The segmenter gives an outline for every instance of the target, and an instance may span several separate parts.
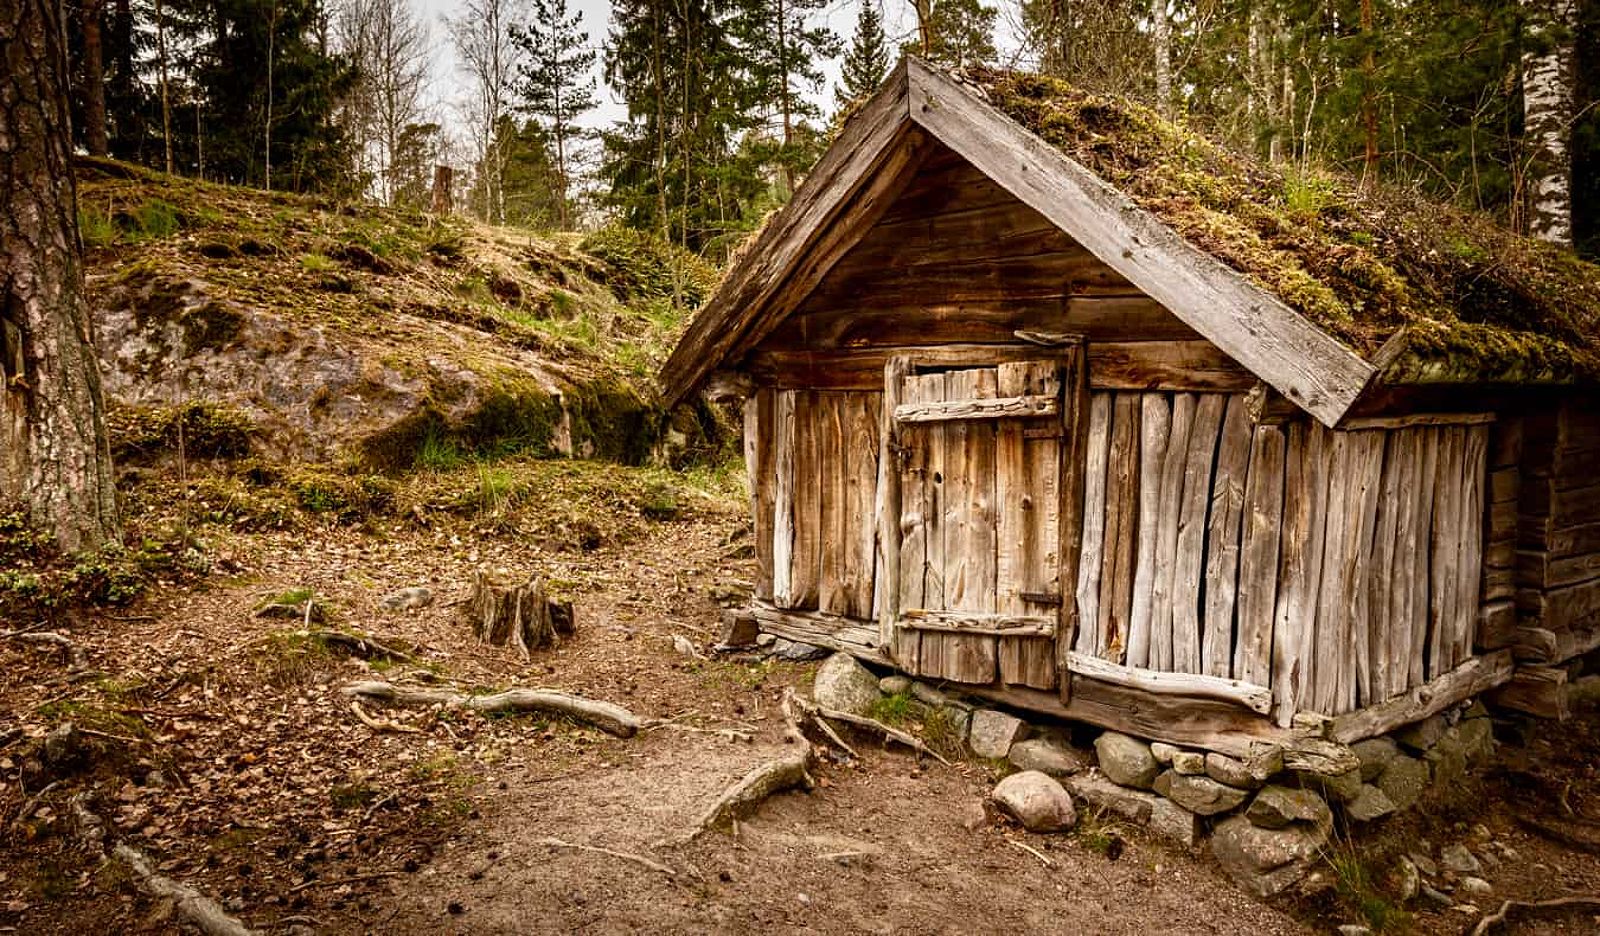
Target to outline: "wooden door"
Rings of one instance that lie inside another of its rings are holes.
[[[928,678],[973,684],[1005,683],[1048,689],[1057,686],[1056,638],[1063,613],[1062,457],[1070,400],[1064,390],[1069,355],[1035,356],[980,366],[919,367],[913,357],[891,359],[886,369],[885,406],[898,476],[884,500],[889,511],[898,499],[898,523],[887,524],[880,612],[893,657],[903,670]]]

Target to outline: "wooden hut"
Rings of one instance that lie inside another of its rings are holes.
[[[1224,749],[1316,735],[1346,742],[1388,731],[1518,678],[1523,706],[1545,707],[1567,661],[1600,645],[1600,417],[1578,398],[1600,373],[1592,345],[1600,299],[1597,269],[1434,205],[1357,196],[1332,183],[1286,179],[1133,108],[1033,75],[993,72],[948,75],[908,59],[848,121],[805,183],[738,256],[664,368],[661,381],[673,402],[697,391],[742,397],[758,566],[753,613],[767,632],[832,648],[1012,705],[1166,741]]]

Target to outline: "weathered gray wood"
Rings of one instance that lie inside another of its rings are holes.
[[[1423,426],[1465,426],[1486,424],[1495,421],[1494,413],[1412,413],[1395,416],[1355,417],[1344,420],[1339,426],[1340,429],[1351,431],[1385,429],[1389,430],[1411,428]]]
[[[1471,657],[1475,637],[1482,577],[1483,540],[1485,528],[1486,503],[1488,428],[1482,424],[1466,428],[1463,469],[1465,487],[1460,521],[1462,536],[1460,545],[1457,620],[1453,657],[1458,663]]]
[[[1082,522],[1082,467],[1085,456],[1089,398],[1088,368],[1084,342],[1080,339],[1062,346],[1063,360],[1061,375],[1064,406],[1061,427],[1063,435],[1057,447],[1058,481],[1054,491],[1058,504],[1055,543],[1059,563],[1057,587],[1063,591],[1077,580],[1079,569],[1079,532]],[[1075,602],[1063,600],[1058,607],[1059,622],[1055,647],[1054,667],[1059,677],[1058,696],[1063,705],[1071,700],[1071,680],[1066,671],[1066,655],[1070,650],[1073,638],[1081,624]]]
[[[1131,666],[1144,667],[1149,665],[1154,612],[1154,591],[1159,533],[1161,481],[1170,436],[1172,409],[1169,399],[1164,394],[1148,393],[1140,396],[1141,416],[1137,550],[1131,606],[1126,662]]]
[[[1451,632],[1457,607],[1459,521],[1459,504],[1462,451],[1461,431],[1453,428],[1440,428],[1439,453],[1436,465],[1430,547],[1430,588],[1428,648],[1425,669],[1429,680],[1453,667]]]
[[[897,622],[898,627],[960,635],[979,635],[1012,637],[1039,636],[1047,637],[1055,635],[1056,619],[1050,616],[954,610],[933,610],[909,608],[902,612]]]
[[[761,230],[743,255],[749,259],[732,269],[697,316],[659,375],[669,404],[680,402],[707,372],[721,365],[750,332],[781,317],[865,234],[908,182],[927,147],[907,130],[908,84],[903,63],[873,98],[856,113],[784,207]]]
[[[1369,585],[1369,573],[1376,536],[1386,440],[1386,433],[1377,429],[1350,433],[1354,443],[1352,465],[1354,478],[1348,491],[1357,522],[1352,526],[1354,537],[1345,550],[1349,570],[1344,583],[1349,639],[1347,644],[1353,665],[1353,675],[1344,681],[1343,712],[1386,698],[1373,685],[1372,652],[1374,644],[1372,632],[1373,605]]]
[[[1568,675],[1566,668],[1531,665],[1518,666],[1507,682],[1489,697],[1496,707],[1563,722],[1571,715],[1566,690]]]
[[[1216,394],[1199,395],[1186,458],[1173,574],[1173,653],[1172,672],[1203,673],[1201,621],[1202,579],[1204,573],[1208,507],[1210,502],[1212,473],[1227,397]]]
[[[847,613],[855,619],[874,620],[876,482],[879,476],[879,421],[882,404],[882,393],[855,393],[849,395],[844,408],[847,433],[844,448],[848,467],[846,548],[844,568]]]
[[[1327,432],[1326,508],[1323,512],[1323,551],[1315,607],[1314,655],[1311,664],[1312,692],[1309,710],[1331,716],[1343,711],[1344,681],[1353,679],[1354,673],[1349,651],[1349,618],[1344,602],[1344,586],[1351,567],[1345,556],[1345,549],[1355,538],[1346,534],[1347,527],[1358,523],[1349,493],[1353,474],[1352,443],[1348,432]]]
[[[1329,735],[1332,740],[1346,744],[1385,734],[1411,723],[1422,720],[1505,683],[1515,670],[1510,651],[1504,650],[1472,658],[1425,684],[1407,690],[1386,700],[1334,718]]]
[[[775,391],[763,387],[747,399],[744,407],[747,474],[751,495],[753,523],[753,539],[756,562],[754,591],[757,597],[769,600],[773,599],[773,565],[776,464]]]
[[[1137,527],[1140,417],[1141,402],[1136,394],[1116,394],[1114,402],[1106,486],[1104,551],[1102,557],[1101,592],[1098,621],[1085,618],[1084,627],[1098,630],[1097,656],[1119,663],[1125,658],[1133,585]]]
[[[1215,474],[1211,484],[1209,522],[1206,534],[1205,603],[1202,619],[1202,672],[1215,677],[1230,677],[1235,653],[1234,621],[1239,579],[1239,559],[1241,547],[1241,523],[1244,513],[1252,440],[1252,430],[1247,396],[1240,394],[1228,396],[1218,445]]]
[[[842,651],[878,665],[892,665],[892,661],[878,642],[878,631],[875,625],[813,610],[795,610],[779,608],[757,600],[749,608],[759,623],[762,631],[784,638]]]
[[[959,420],[1005,419],[1049,416],[1058,415],[1059,401],[1053,397],[1023,395],[988,399],[954,399],[931,403],[903,403],[896,408],[894,418],[901,422],[931,422]]]
[[[903,399],[903,381],[910,368],[909,359],[898,355],[885,362],[882,399],[876,415],[879,420],[879,446],[874,518],[874,540],[873,609],[879,624],[880,645],[893,646],[893,626],[901,607],[901,575],[903,492],[902,469],[908,456],[897,425],[892,418],[893,409]]]
[[[1261,714],[1269,713],[1272,703],[1272,694],[1269,688],[1231,679],[1199,674],[1168,673],[1119,665],[1095,656],[1074,653],[1069,656],[1068,668],[1072,673],[1094,678],[1109,683],[1163,695],[1175,695],[1216,699],[1237,704]]]
[[[1433,575],[1433,512],[1440,454],[1441,430],[1436,428],[1416,429],[1419,454],[1411,501],[1415,505],[1414,540],[1411,545],[1412,567],[1409,573],[1411,590],[1411,647],[1407,658],[1409,667],[1408,686],[1420,686],[1429,679],[1426,663],[1429,643],[1431,596]]]
[[[1055,552],[1050,546],[1057,532],[1050,519],[1059,509],[1054,483],[1060,469],[1055,458],[1057,440],[1028,440],[1022,421],[1005,421],[996,426],[997,573],[997,612],[1036,615],[1051,621],[1049,636],[1053,639],[1060,614],[1023,596],[1053,590],[1059,595],[1061,585],[1045,567]],[[1049,689],[1055,685],[1054,645],[1050,638],[1001,637],[998,649],[999,678],[1003,683]],[[1009,362],[997,367],[997,391],[1001,396],[1034,393],[1060,398],[1060,383],[1055,374],[1056,365],[1048,362]],[[1041,461],[1039,448],[1048,446],[1050,458]]]
[[[1286,469],[1279,577],[1272,647],[1272,685],[1274,697],[1274,718],[1279,726],[1288,727],[1299,708],[1313,709],[1314,640],[1323,548],[1323,523],[1327,502],[1324,442],[1325,430],[1296,421],[1288,426]]]
[[[1102,567],[1106,528],[1106,490],[1112,395],[1103,391],[1091,395],[1086,443],[1087,451],[1084,474],[1084,517],[1076,597],[1080,618],[1084,621],[1099,621]],[[1079,629],[1074,645],[1077,652],[1100,655],[1099,628],[1086,626]]]
[[[819,519],[817,590],[817,607],[820,611],[842,615],[850,613],[844,564],[850,543],[847,509],[849,470],[844,449],[846,392],[819,392],[812,395],[813,402],[810,429],[814,433],[817,456],[815,478]]]
[[[950,424],[963,427],[959,469],[964,477],[965,502],[961,506],[960,527],[964,533],[959,542],[949,539],[956,526],[946,525],[947,565],[951,547],[959,549],[962,556],[958,578],[960,593],[947,606],[989,614],[996,610],[997,569],[996,520],[996,436],[994,423],[981,420]],[[949,677],[965,683],[990,683],[997,679],[998,645],[992,636],[946,636],[947,651],[956,661]],[[997,396],[997,369],[985,368],[947,374],[947,399],[991,399]],[[957,458],[954,447],[947,449],[947,463]]]
[[[797,397],[801,391],[785,390],[776,392],[772,430],[776,470],[773,488],[774,503],[773,552],[773,601],[778,607],[793,608],[799,604],[800,599],[795,590],[794,563],[796,461],[797,451],[796,423]]]
[[[823,547],[822,508],[824,499],[822,488],[822,444],[825,422],[819,398],[825,394],[818,391],[797,392],[794,414],[794,486],[791,496],[794,518],[791,584],[795,607],[818,607]]]
[[[948,479],[946,473],[946,435],[949,428],[944,424],[929,424],[921,430],[920,445],[924,451],[923,496],[924,548],[922,569],[922,606],[931,609],[947,608],[945,533],[945,517]],[[914,672],[941,678],[944,670],[944,645],[942,640],[923,640],[919,639],[918,662]],[[945,379],[942,373],[908,377],[908,388],[916,388],[914,397],[925,402],[944,398]],[[908,398],[914,394],[908,389]]]
[[[1271,685],[1274,614],[1278,586],[1279,544],[1284,522],[1285,435],[1279,426],[1263,425],[1253,428],[1238,575],[1238,633],[1233,670],[1234,678],[1260,685]]]
[[[1396,541],[1400,533],[1400,516],[1411,493],[1405,486],[1410,460],[1409,433],[1396,431],[1385,434],[1371,557],[1367,567],[1365,586],[1367,590],[1367,670],[1371,688],[1363,703],[1368,705],[1385,700],[1404,690],[1405,659],[1401,655],[1409,642],[1397,640],[1396,636],[1410,633],[1405,618],[1394,616],[1393,592],[1399,583],[1395,579]]]
[[[911,118],[1012,193],[1057,224],[1090,251],[1325,424],[1335,425],[1365,388],[1374,371],[1372,367],[1281,302],[1211,256],[1193,247],[1174,231],[1087,170],[989,106],[954,81],[913,60],[908,67]]]
[[[1177,565],[1180,523],[1190,440],[1198,402],[1194,394],[1177,394],[1173,400],[1171,427],[1161,473],[1153,592],[1152,596],[1151,637],[1148,668],[1166,672],[1174,671],[1174,606],[1178,596]]]

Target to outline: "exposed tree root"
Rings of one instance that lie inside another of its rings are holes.
[[[0,636],[15,641],[55,646],[60,649],[69,662],[69,670],[78,671],[88,668],[86,656],[77,644],[62,634],[52,631],[12,631]]]
[[[325,645],[336,646],[355,656],[369,660],[376,658],[387,658],[406,663],[416,663],[416,658],[411,654],[380,642],[372,638],[334,630],[304,631],[304,636],[317,640]]]
[[[1600,911],[1600,897],[1581,896],[1561,898],[1535,902],[1505,901],[1496,912],[1483,917],[1471,931],[1471,936],[1484,936],[1498,926],[1505,924],[1511,916],[1545,916],[1553,913],[1577,910],[1586,911]]]
[[[1523,813],[1518,812],[1513,814],[1520,824],[1555,842],[1592,854],[1600,854],[1600,826],[1574,818],[1568,818],[1556,823]]]
[[[358,700],[351,700],[350,707],[352,712],[362,724],[374,731],[402,733],[422,733],[421,729],[414,726],[402,724],[391,719],[377,719],[367,713]]]
[[[548,847],[583,851],[605,855],[636,864],[671,878],[677,877],[678,873],[675,869],[642,855],[597,846],[567,842],[556,838],[542,838],[535,840],[535,844],[544,845]]]
[[[918,753],[929,756],[946,766],[950,766],[950,762],[913,735],[868,717],[826,708],[796,695],[793,700],[805,716],[820,724],[822,719],[840,722],[879,734],[887,740],[891,740],[911,748]]]
[[[215,901],[195,889],[156,872],[146,856],[139,850],[124,843],[118,843],[105,854],[108,860],[119,860],[129,867],[146,893],[156,897],[171,900],[178,915],[208,936],[255,936],[256,931],[249,928]],[[79,826],[79,837],[97,851],[103,851],[106,837],[105,824],[84,803],[82,794],[72,797],[71,806]]]
[[[441,689],[420,689],[395,686],[382,680],[349,684],[341,690],[349,696],[397,705],[440,705],[467,709],[487,714],[538,711],[563,715],[621,737],[633,737],[644,723],[631,712],[610,702],[599,701],[552,690],[516,688],[497,693],[472,696]]]
[[[794,752],[759,765],[719,796],[686,833],[676,838],[657,843],[670,846],[688,844],[708,832],[750,815],[770,796],[793,788],[812,789],[814,781],[809,772],[811,749],[807,742]]]

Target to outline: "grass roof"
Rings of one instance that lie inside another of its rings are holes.
[[[1566,251],[1508,232],[1486,217],[1390,188],[1363,192],[1347,179],[1324,173],[1300,174],[1261,164],[1126,100],[1081,91],[1058,79],[1022,72],[969,69],[955,77],[978,90],[991,104],[1128,195],[1197,246],[1223,260],[1366,358],[1404,328],[1400,353],[1386,355],[1385,380],[1395,383],[1455,382],[1555,383],[1600,381],[1600,268]]]

